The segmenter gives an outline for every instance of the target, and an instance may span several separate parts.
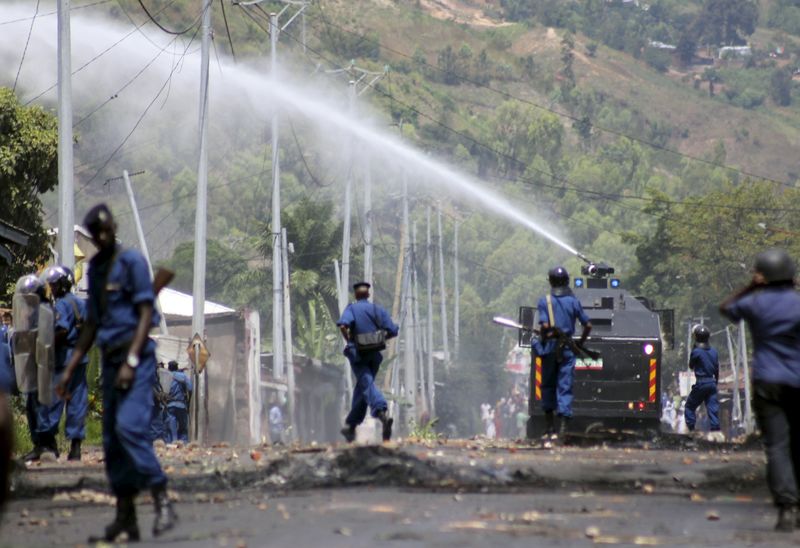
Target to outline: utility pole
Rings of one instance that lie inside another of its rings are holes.
[[[193,308],[192,333],[203,339],[205,338],[205,326],[204,319],[207,228],[207,187],[208,165],[207,143],[208,125],[208,106],[211,16],[211,8],[212,0],[205,0],[204,4],[201,31],[201,74],[199,126],[200,130],[195,234],[193,284]],[[200,444],[205,444],[207,435],[207,375],[205,370],[197,376],[197,406],[195,410],[195,437]],[[199,364],[200,344],[194,344],[195,364]]]
[[[59,233],[59,262],[74,269],[74,188],[73,173],[74,169],[73,152],[73,124],[71,70],[70,0],[59,0],[57,9],[58,29],[58,148],[58,182],[59,206],[58,211]]]
[[[453,322],[454,332],[454,343],[453,347],[454,357],[454,362],[458,365],[460,342],[460,294],[459,271],[459,257],[458,253],[459,235],[459,221],[456,217],[454,224],[454,256],[453,260],[454,268],[454,318]]]
[[[343,312],[347,302],[347,297],[350,285],[350,281],[349,277],[350,269],[351,227],[352,192],[354,173],[354,143],[351,138],[348,147],[348,175],[345,184],[344,209],[342,249],[341,281],[340,286],[339,301],[340,313]],[[356,82],[352,80],[349,82],[348,95],[348,110],[352,118],[354,114],[356,91]]]
[[[745,396],[745,408],[744,413],[745,431],[749,436],[753,431],[753,418],[751,402],[751,382],[747,352],[746,329],[744,319],[739,322],[739,348],[741,368],[744,382]]]
[[[445,365],[448,369],[450,365],[450,358],[448,338],[448,328],[447,313],[446,296],[445,273],[445,267],[443,247],[442,216],[441,207],[437,207],[438,233],[439,264],[441,307],[442,339]]]
[[[283,253],[282,261],[283,265],[282,277],[284,318],[287,384],[288,394],[287,403],[291,428],[290,439],[293,441],[297,440],[296,407],[296,391],[293,363],[293,355],[291,313],[290,285],[288,248],[286,228],[282,228],[281,235],[281,241]]]
[[[404,340],[405,344],[404,351],[404,380],[406,392],[409,402],[406,421],[410,430],[412,420],[416,420],[416,381],[415,358],[415,345],[413,311],[413,303],[411,285],[411,245],[407,245],[402,251],[406,256],[405,264],[404,289]],[[407,178],[404,173],[402,190],[403,218],[403,230],[407,235],[409,232],[409,211]]]
[[[373,284],[373,246],[372,225],[373,221],[372,202],[372,187],[371,166],[368,154],[364,163],[364,263],[364,280],[371,285]]]
[[[428,409],[427,400],[427,392],[425,378],[425,362],[423,358],[424,347],[422,333],[421,318],[419,308],[418,277],[417,270],[417,224],[415,220],[412,226],[411,253],[411,272],[413,311],[413,317],[415,348],[415,377],[419,380],[415,384],[415,393],[418,392],[420,404],[420,416],[427,413]]]
[[[282,228],[281,219],[279,144],[279,125],[277,105],[273,113],[271,130],[272,148],[272,224],[273,252],[272,256],[273,284],[273,332],[272,336],[273,350],[273,375],[276,380],[284,377],[283,353],[283,303],[281,235]],[[277,48],[279,33],[278,14],[270,13],[270,49],[271,67],[270,76],[273,83],[277,83]]]
[[[152,264],[143,230],[137,205],[130,180],[130,176],[127,170],[123,170],[123,177],[133,216],[140,248],[144,256],[148,266],[151,280],[154,278],[154,274]],[[161,312],[160,301],[158,295],[156,295],[156,307],[159,312],[160,318],[160,330],[163,336],[168,334],[167,326],[165,317]]]
[[[428,353],[427,354],[427,368],[428,380],[427,384],[431,418],[435,417],[435,391],[434,358],[433,353],[434,349],[433,332],[433,266],[431,230],[431,206],[428,204],[426,213],[427,227],[426,250],[426,258],[427,274],[426,278],[427,286],[427,320],[426,324]]]
[[[733,393],[732,420],[735,424],[740,425],[742,420],[741,400],[739,390],[739,386],[740,386],[737,363],[737,357],[735,353],[731,332],[731,326],[727,325],[725,329],[727,346],[732,369],[733,381],[734,388]]]

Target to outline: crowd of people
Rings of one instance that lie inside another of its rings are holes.
[[[494,406],[488,403],[481,404],[481,418],[484,428],[484,435],[489,439],[511,438],[522,439],[526,437],[526,428],[528,417],[528,398],[523,390],[515,386],[506,396],[498,400]]]

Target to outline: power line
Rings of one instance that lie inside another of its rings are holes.
[[[185,29],[180,31],[176,31],[169,29],[162,25],[148,9],[142,0],[137,0],[142,9],[150,20],[161,30],[166,33],[171,35],[178,36],[186,34],[196,27],[205,10],[205,8],[190,26]]]
[[[715,209],[774,212],[800,212],[799,208],[773,208],[738,206],[689,202],[684,200],[671,200],[610,193],[585,189],[574,185],[567,179],[525,163],[517,158],[494,148],[471,136],[452,127],[420,110],[414,106],[399,99],[391,93],[384,90],[375,83],[368,85],[381,95],[439,126],[449,132],[521,167],[535,171],[554,181],[561,183],[560,185],[550,185],[525,177],[508,178],[509,181],[522,183],[530,185],[547,187],[559,190],[571,190],[577,193],[611,199],[628,199],[672,205],[683,205],[691,207],[701,207]],[[317,50],[307,46],[308,50],[327,62],[335,64],[336,63]],[[287,32],[283,33],[293,40],[299,43],[299,39]]]
[[[227,36],[231,50],[232,58],[236,64],[236,55],[233,42],[231,35],[227,17],[225,9],[225,0],[220,0],[220,4],[225,28]]]
[[[18,81],[24,62],[32,33],[36,18],[39,12],[40,0],[37,0],[34,15],[31,22],[19,66],[17,71],[12,90],[15,93]]]
[[[38,17],[43,17],[57,14],[57,10],[53,10],[55,11],[48,12],[31,17],[18,18],[18,19],[0,22],[0,26],[29,21]],[[92,7],[108,3],[115,0],[100,0],[98,1],[87,4],[75,6],[70,6],[70,11],[75,11]]]
[[[489,90],[506,98],[515,100],[574,122],[585,123],[587,119],[563,112],[555,109],[515,95],[487,84],[476,81],[455,72],[446,70],[430,63],[423,59],[415,59],[414,56],[382,44],[378,40],[336,24],[327,19],[320,9],[320,17],[309,14],[312,19],[320,20],[326,25],[331,26],[377,45],[381,48],[406,58],[421,62],[425,66],[454,77],[472,85]],[[595,124],[589,119],[591,126],[605,133],[625,138],[658,150],[676,155],[686,159],[734,172],[748,177],[760,179],[791,188],[796,188],[792,184],[776,179],[710,160],[684,153],[670,147],[653,142],[643,138],[629,135],[617,130]]]

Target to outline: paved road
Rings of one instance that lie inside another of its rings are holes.
[[[769,505],[763,477],[763,454],[755,447],[711,446],[666,442],[582,446],[580,439],[572,447],[546,448],[520,443],[455,440],[448,442],[390,444],[386,446],[340,446],[248,450],[225,447],[160,448],[161,458],[170,473],[182,521],[178,529],[155,543],[151,537],[152,511],[149,501],[140,499],[140,523],[146,545],[173,546],[386,546],[587,546],[597,544],[686,546],[800,546],[800,533],[790,536],[773,533],[774,509]],[[21,471],[16,478],[16,496],[0,525],[0,546],[79,546],[113,518],[113,501],[107,493],[99,451],[94,451],[82,463],[46,462]]]

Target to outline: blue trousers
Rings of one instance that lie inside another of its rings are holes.
[[[152,417],[150,425],[150,433],[152,441],[160,439],[166,442],[171,441],[170,437],[168,421],[168,416],[165,409],[162,409],[160,405],[154,402]]]
[[[687,427],[690,431],[694,430],[696,423],[696,409],[703,403],[705,403],[710,425],[710,431],[720,431],[719,412],[719,406],[716,383],[711,380],[706,382],[699,382],[693,385],[685,406],[685,420]]]
[[[120,356],[118,362],[103,358],[103,444],[105,456],[106,469],[112,491],[117,496],[133,496],[143,489],[166,484],[167,478],[162,470],[153,448],[150,431],[153,409],[153,381],[156,366],[155,343],[151,340],[146,343],[145,348],[140,357],[140,363],[135,372],[134,382],[128,390],[123,391],[114,387],[118,370],[126,356]]]
[[[352,372],[356,378],[352,400],[351,410],[344,422],[352,427],[356,427],[364,421],[369,406],[373,416],[377,416],[379,412],[387,409],[388,405],[383,395],[376,385],[374,381],[383,358],[380,352],[373,352],[358,354],[354,347],[348,346],[344,352],[350,363]]]
[[[180,441],[188,443],[188,410],[184,407],[178,407],[172,406],[168,408],[168,422],[171,442]]]
[[[576,357],[568,352],[564,352],[562,363],[557,363],[554,354],[547,354],[542,356],[542,382],[541,386],[542,396],[542,409],[546,412],[554,411],[559,415],[565,417],[572,417],[573,385]]]
[[[86,372],[88,362],[79,365],[70,381],[69,391],[70,395],[69,401],[65,401],[57,397],[54,391],[52,404],[48,406],[44,405],[38,405],[38,417],[37,432],[56,436],[62,413],[66,407],[65,433],[67,438],[81,440],[85,439],[85,420],[89,406]],[[59,382],[63,371],[55,373],[53,387]]]

